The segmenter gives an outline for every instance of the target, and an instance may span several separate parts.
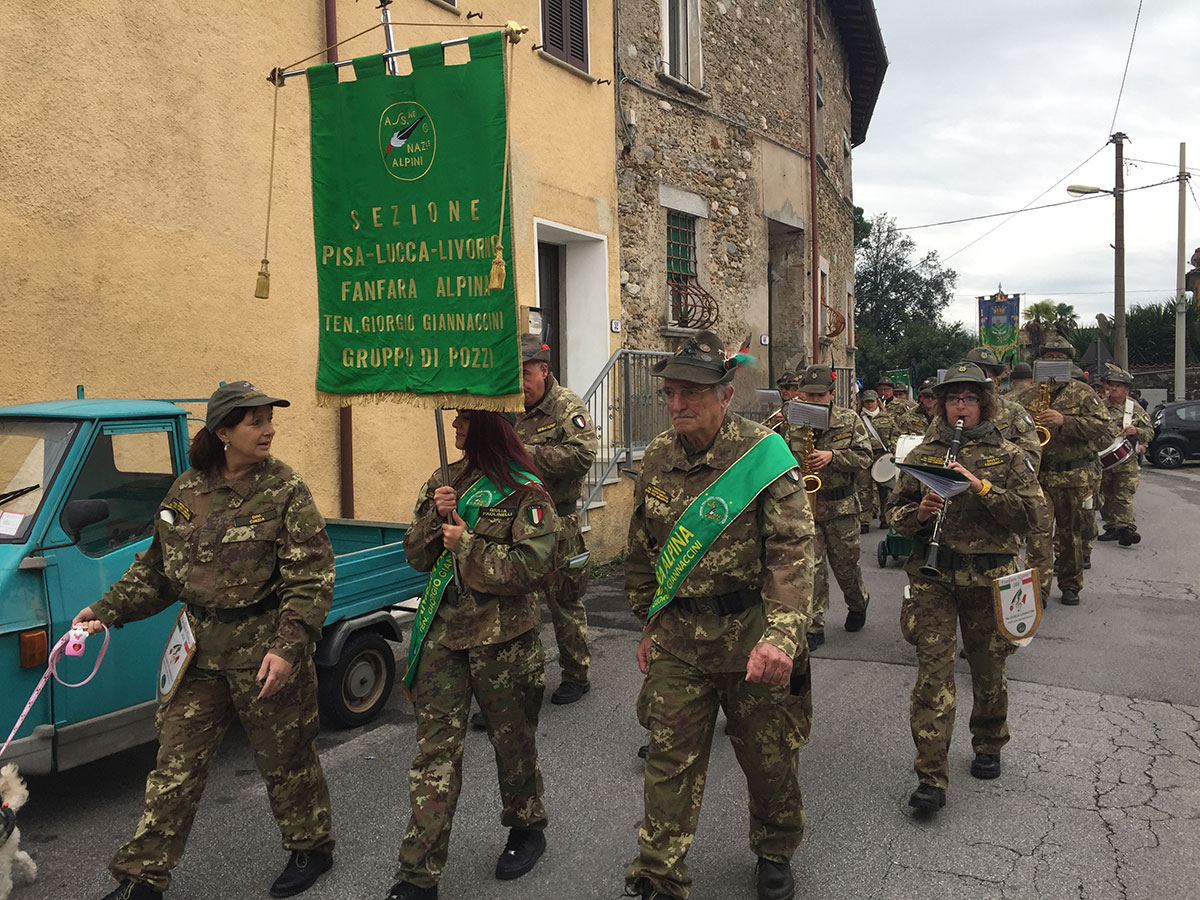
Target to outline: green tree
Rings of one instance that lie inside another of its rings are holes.
[[[1171,298],[1163,301],[1136,305],[1128,309],[1126,315],[1126,337],[1130,367],[1168,367],[1174,365],[1175,345],[1175,300]],[[1187,305],[1185,321],[1185,357],[1187,366],[1200,363],[1200,307],[1193,301]],[[1106,317],[1105,328],[1090,327],[1078,330],[1072,334],[1072,341],[1080,355],[1085,351],[1095,336],[1100,335],[1109,350],[1113,352],[1112,321]]]
[[[868,238],[872,229],[872,223],[866,220],[864,216],[864,211],[862,207],[854,206],[854,230],[853,239],[854,247],[857,248]]]
[[[911,368],[918,382],[961,358],[975,341],[959,324],[947,324],[942,315],[952,299],[957,273],[941,264],[935,251],[915,259],[916,243],[896,228],[895,220],[881,213],[868,221],[869,230],[856,246],[855,322],[857,333],[856,371],[869,382],[890,369]]]
[[[1028,339],[1033,355],[1037,356],[1044,341],[1055,333],[1072,338],[1078,324],[1078,315],[1071,304],[1057,302],[1048,299],[1030,304],[1022,311],[1026,323],[1023,329]]]

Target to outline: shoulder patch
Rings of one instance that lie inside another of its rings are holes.
[[[190,521],[194,513],[180,499],[176,498],[166,503],[164,507],[172,510],[183,517],[186,521]]]
[[[557,427],[557,423],[552,422],[548,424],[540,427],[536,429],[535,433],[540,434],[545,432],[550,431]]]
[[[1034,463],[1030,457],[1027,454],[1024,461],[1026,466],[1030,473],[1036,473],[1036,467]]]
[[[535,526],[539,525],[544,521],[545,515],[544,508],[540,505],[531,505],[526,508],[527,516],[530,523]]]
[[[584,429],[586,426],[586,421],[584,416],[580,414],[577,414],[571,418],[572,425],[579,429]]]
[[[646,494],[663,503],[670,504],[671,498],[664,490],[652,484],[648,484],[645,489]]]
[[[840,432],[834,435],[829,439],[832,441],[838,441],[846,439],[851,437],[853,433],[852,431],[843,431],[845,432]]]
[[[928,465],[936,465],[940,466],[944,464],[945,460],[945,456],[939,456],[925,455],[920,457],[921,463]]]
[[[801,479],[801,472],[799,467],[794,467],[785,473],[785,474],[788,479],[795,483],[799,483]]]

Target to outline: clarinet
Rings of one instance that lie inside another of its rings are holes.
[[[942,573],[938,567],[938,560],[940,549],[940,538],[945,506],[945,502],[936,514],[932,539],[929,545],[924,565],[920,566],[919,573],[929,578],[940,578]],[[951,463],[955,462],[960,448],[964,424],[964,420],[960,417],[956,423],[955,429],[949,449],[946,455],[944,465],[948,467]]]

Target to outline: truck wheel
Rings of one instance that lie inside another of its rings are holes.
[[[367,631],[359,631],[348,638],[336,663],[332,667],[320,669],[319,688],[320,707],[327,719],[342,727],[355,727],[368,723],[377,717],[390,695],[395,679],[395,661],[391,647],[380,635]]]

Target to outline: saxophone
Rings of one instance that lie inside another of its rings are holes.
[[[800,440],[802,453],[801,468],[805,489],[808,494],[814,494],[820,490],[822,483],[821,479],[809,467],[807,458],[815,449],[814,429],[810,426],[804,426],[801,430],[801,436]]]
[[[1048,444],[1051,439],[1051,434],[1048,428],[1036,423],[1036,416],[1050,407],[1051,382],[1041,382],[1039,386],[1040,390],[1040,395],[1031,411],[1035,420],[1035,429],[1041,446]]]

